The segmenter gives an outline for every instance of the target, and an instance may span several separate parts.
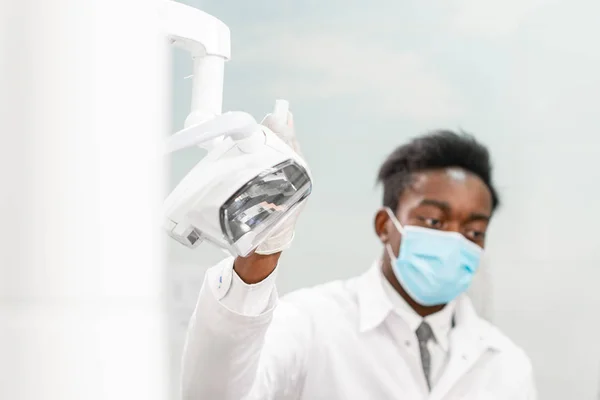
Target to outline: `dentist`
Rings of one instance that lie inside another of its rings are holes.
[[[366,400],[429,399],[433,400],[468,399],[536,400],[531,362],[525,352],[491,324],[478,316],[466,292],[478,270],[489,224],[499,203],[499,197],[493,185],[488,150],[469,135],[447,131],[435,131],[416,138],[394,150],[380,168],[379,178],[384,190],[382,206],[375,214],[374,229],[381,242],[382,256],[361,276],[297,291],[279,299],[275,285],[279,256],[292,242],[295,220],[291,221],[247,258],[227,259],[208,270],[189,327],[183,363],[183,399],[188,400]],[[291,113],[287,126],[275,126],[269,116],[263,122],[284,137],[294,137]],[[354,246],[350,237],[338,236],[350,246]]]

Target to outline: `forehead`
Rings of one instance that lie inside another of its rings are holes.
[[[491,215],[492,209],[492,199],[490,190],[478,176],[459,168],[447,168],[423,171],[413,174],[412,184],[405,190],[399,200],[398,209],[415,208],[424,199],[447,203],[454,214],[470,214],[474,213]]]

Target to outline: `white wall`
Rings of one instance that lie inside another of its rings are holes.
[[[165,272],[163,242],[159,229],[164,177],[160,141],[167,124],[167,44],[162,36],[154,3],[143,0],[61,0],[49,2],[0,1],[0,180],[2,187],[0,205],[0,398],[19,400],[109,400],[129,399],[162,400],[168,395],[167,340],[165,318]]]
[[[362,272],[380,251],[372,229],[372,216],[379,203],[379,192],[373,188],[377,167],[392,147],[429,128],[443,127],[468,129],[489,145],[496,164],[496,179],[505,203],[493,223],[490,251],[494,288],[494,321],[529,352],[535,364],[541,399],[597,399],[600,365],[600,329],[600,259],[596,233],[600,218],[598,206],[600,170],[597,166],[600,119],[597,96],[600,91],[600,49],[597,45],[600,29],[596,21],[600,6],[595,0],[529,0],[493,1],[451,0],[444,3],[373,1],[354,6],[342,1],[266,2],[239,2],[236,9],[228,2],[190,0],[186,3],[196,5],[224,20],[232,28],[233,59],[226,68],[225,110],[244,109],[259,118],[271,108],[275,97],[289,98],[295,113],[299,138],[315,176],[315,190],[299,224],[294,248],[285,254],[279,284],[282,292],[332,279],[348,277]],[[191,311],[205,268],[222,255],[206,245],[192,254],[172,243],[170,256],[173,291],[173,358],[178,359],[185,322]],[[176,53],[174,68],[174,129],[180,128],[188,111],[190,82],[182,80],[192,69],[184,54]],[[201,158],[201,151],[193,149],[176,154],[171,164],[173,185]]]

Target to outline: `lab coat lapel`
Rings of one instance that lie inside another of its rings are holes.
[[[440,379],[433,389],[432,392],[431,400],[438,399],[443,399],[477,362],[486,351],[487,347],[483,341],[473,338],[456,328],[450,340],[450,357],[447,365]]]
[[[488,350],[495,347],[489,324],[478,317],[469,299],[465,296],[459,298],[455,317],[456,325],[453,329],[450,335],[450,355],[448,363],[439,381],[433,388],[431,393],[430,400],[441,400],[449,393]]]

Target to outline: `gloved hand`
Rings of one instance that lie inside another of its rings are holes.
[[[270,237],[266,240],[256,249],[255,253],[263,255],[267,255],[280,252],[290,247],[294,237],[294,229],[298,217],[305,205],[305,200],[287,219],[281,226],[271,233]],[[288,110],[287,115],[287,124],[283,124],[275,115],[269,114],[264,118],[261,124],[267,127],[296,152],[300,156],[302,156],[298,142],[296,138],[293,119],[293,115]]]

